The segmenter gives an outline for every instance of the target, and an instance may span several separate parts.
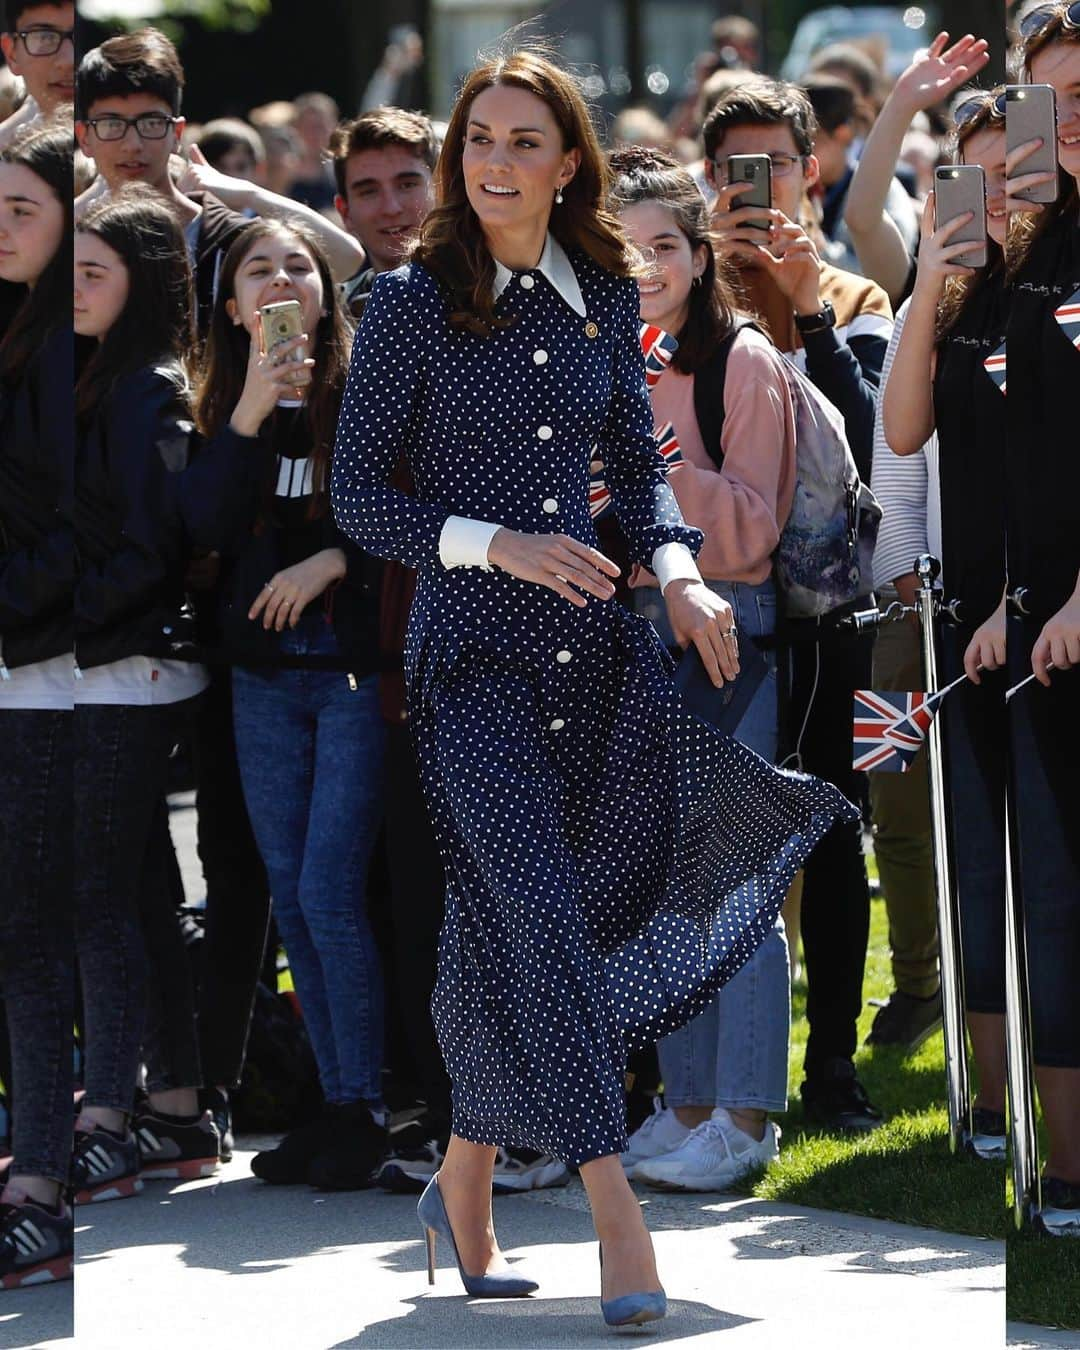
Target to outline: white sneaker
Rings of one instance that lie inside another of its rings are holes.
[[[629,1137],[627,1150],[619,1156],[625,1172],[628,1176],[640,1162],[667,1154],[680,1147],[690,1135],[691,1130],[679,1122],[673,1109],[661,1107],[659,1098],[654,1098],[654,1113]]]
[[[692,1191],[723,1191],[754,1169],[778,1156],[780,1131],[774,1122],[767,1120],[763,1140],[756,1141],[735,1125],[726,1109],[716,1107],[711,1118],[692,1131],[681,1147],[666,1155],[640,1162],[631,1176],[657,1189]]]
[[[493,1173],[492,1189],[494,1194],[501,1194],[568,1185],[570,1178],[569,1170],[566,1164],[550,1155],[524,1149],[500,1147],[497,1152]]]

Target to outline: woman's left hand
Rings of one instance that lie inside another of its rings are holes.
[[[734,681],[739,672],[738,650],[734,616],[730,605],[700,581],[679,579],[670,582],[663,594],[670,623],[676,640],[685,651],[693,642],[715,687],[722,687],[725,681]]]
[[[263,627],[281,632],[287,622],[294,629],[307,604],[323,592],[331,583],[345,577],[346,563],[344,552],[338,548],[325,549],[302,562],[274,574],[260,591],[249,611],[248,618],[253,621],[262,616]]]
[[[1048,667],[1051,663],[1057,671],[1080,665],[1080,593],[1077,593],[1054,615],[1046,622],[1032,651],[1032,669],[1040,683],[1048,687],[1051,682]]]

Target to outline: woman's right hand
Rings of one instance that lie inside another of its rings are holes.
[[[963,660],[965,673],[976,684],[980,683],[979,670],[994,670],[1006,665],[1006,611],[1004,599],[995,612],[977,628],[966,649]]]
[[[311,383],[314,359],[309,357],[299,361],[291,358],[294,353],[308,342],[308,335],[302,334],[274,346],[269,353],[263,353],[257,336],[251,335],[247,372],[241,396],[230,420],[230,425],[238,434],[253,437],[281,399],[302,396],[301,391]]]
[[[1052,171],[1043,171],[1028,173],[1017,173],[1023,161],[1043,145],[1043,138],[1037,137],[1014,148],[1006,154],[1005,170],[1006,174],[1006,209],[1008,213],[1038,213],[1044,211],[1044,205],[1022,197],[1018,194],[1038,185],[1054,181],[1058,175]]]
[[[970,241],[955,243],[951,241],[957,232],[974,218],[973,212],[968,211],[938,226],[935,219],[935,192],[928,195],[922,214],[921,237],[917,268],[916,288],[924,292],[929,291],[939,297],[949,276],[972,276],[976,270],[955,261],[961,254],[971,251],[973,246]]]
[[[492,538],[488,550],[488,562],[519,578],[545,586],[578,607],[586,607],[588,599],[578,591],[584,591],[602,600],[609,600],[615,595],[615,589],[608,577],[616,578],[621,574],[618,566],[604,555],[564,534],[533,534],[514,531],[502,526]]]

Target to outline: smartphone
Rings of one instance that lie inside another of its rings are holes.
[[[301,306],[295,299],[268,304],[259,310],[263,350],[268,353],[279,344],[301,335],[304,331]],[[303,405],[303,398],[279,398],[278,407],[299,407]],[[305,348],[297,348],[292,360],[302,359],[306,354]]]
[[[732,199],[731,209],[753,206],[770,209],[772,205],[771,172],[771,158],[765,154],[731,155],[727,159],[728,183],[745,182],[752,184],[750,189],[739,194]],[[771,221],[767,217],[762,220],[746,220],[748,226],[768,231]]]
[[[964,266],[983,269],[988,263],[987,239],[985,174],[981,166],[975,165],[938,166],[935,171],[935,226],[939,228],[962,214],[973,211],[973,219],[962,227],[951,237],[950,244],[971,243],[972,247],[955,257],[954,261]]]
[[[1053,203],[1058,197],[1057,120],[1055,91],[1051,85],[1031,84],[1006,86],[1006,145],[1009,152],[1036,138],[1041,138],[1043,144],[1023,160],[1016,170],[1017,176],[1039,172],[1053,172],[1053,180],[1031,187],[1018,194],[1025,200],[1035,203]]]

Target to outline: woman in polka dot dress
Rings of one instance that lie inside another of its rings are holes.
[[[425,223],[412,264],[377,279],[354,346],[334,457],[332,500],[339,527],[365,548],[419,570],[405,653],[412,729],[448,881],[433,1015],[453,1086],[453,1133],[440,1175],[420,1204],[423,1224],[452,1238],[466,1287],[479,1294],[529,1293],[536,1286],[509,1273],[495,1242],[489,1200],[495,1146],[537,1148],[579,1166],[603,1248],[603,1314],[611,1325],[663,1316],[664,1304],[648,1234],[617,1157],[626,1144],[623,1080],[625,1052],[683,1024],[701,1010],[770,932],[791,878],[820,836],[853,809],[833,788],[802,776],[785,775],[681,709],[671,678],[671,661],[650,624],[611,600],[617,567],[597,551],[588,498],[590,460],[599,456],[633,558],[656,573],[678,641],[695,644],[716,685],[738,674],[731,608],[702,584],[694,560],[703,536],[683,523],[656,446],[638,336],[638,302],[630,251],[605,205],[607,173],[583,100],[571,78],[536,53],[519,52],[481,67],[468,78],[452,115],[438,171],[440,204]],[[415,498],[386,485],[403,454],[413,468]]]

